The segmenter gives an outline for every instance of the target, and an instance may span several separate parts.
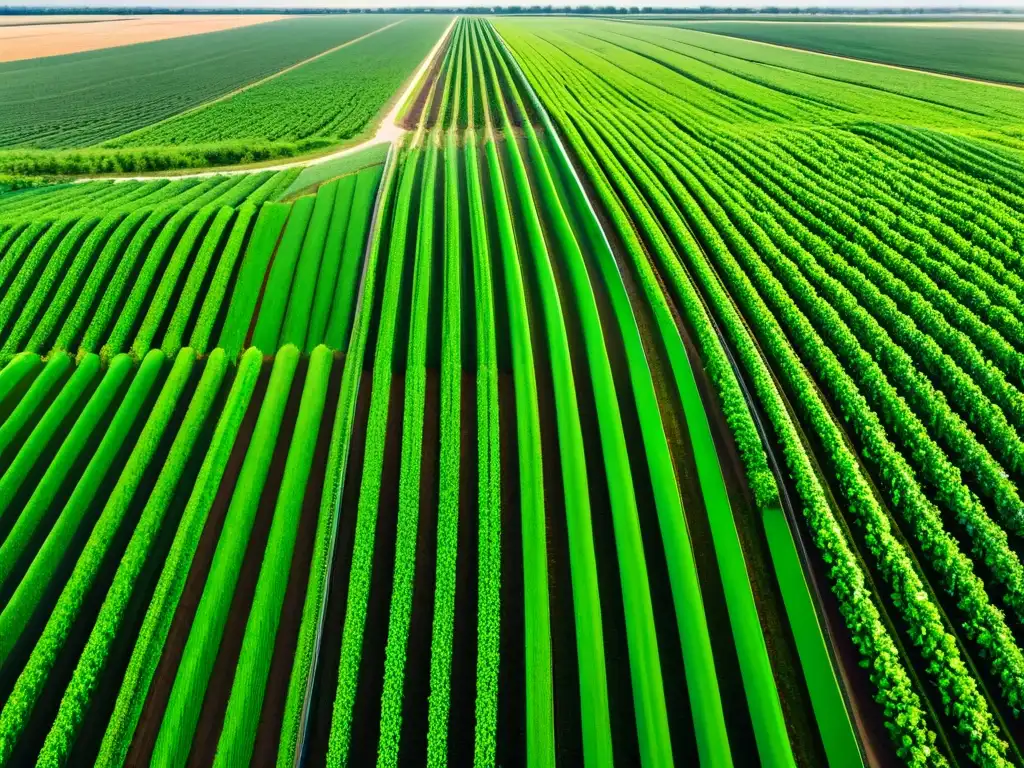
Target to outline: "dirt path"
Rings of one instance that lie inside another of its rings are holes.
[[[357,153],[377,144],[394,142],[408,131],[400,125],[399,118],[402,108],[422,79],[450,34],[455,22],[454,18],[409,81],[407,86],[384,117],[373,136],[359,143],[319,157],[296,160],[274,165],[239,169],[213,170],[184,174],[162,174],[141,176],[109,177],[89,177],[77,179],[75,183],[105,180],[122,181],[147,181],[163,179],[188,179],[284,170],[299,167],[315,166]],[[341,46],[350,45],[395,24],[391,24]],[[313,60],[309,59],[290,68],[294,68]],[[331,50],[312,58],[317,58],[338,49]],[[279,76],[289,70],[284,70],[268,79]],[[208,106],[214,102],[207,102],[196,109]],[[254,87],[257,83],[246,87]]]

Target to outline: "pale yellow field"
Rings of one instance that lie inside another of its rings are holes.
[[[57,14],[51,15],[31,14],[29,15],[6,15],[0,16],[0,27],[7,26],[32,25],[43,25],[69,23],[91,23],[114,20],[126,20],[136,18],[135,16],[129,16],[90,14],[71,14],[65,15]]]
[[[86,23],[55,23],[39,25],[10,26],[0,25],[0,62],[5,62],[72,53],[230,29],[273,21],[285,17],[277,15],[202,15],[165,16],[153,15],[133,18]]]

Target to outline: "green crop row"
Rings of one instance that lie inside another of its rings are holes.
[[[38,765],[53,768],[65,765],[108,659],[145,564],[150,557],[163,521],[181,486],[182,475],[210,416],[228,369],[228,362],[223,350],[217,350],[206,359],[202,374],[153,487],[136,524],[61,702],[59,709],[39,755]],[[195,356],[194,350],[182,349],[171,372],[169,382],[176,381],[176,369],[182,370],[186,379]],[[153,413],[160,414],[164,407],[160,398]],[[97,529],[105,522],[102,516]],[[132,469],[130,459],[126,472]],[[116,488],[112,501],[118,497]]]
[[[896,713],[900,713],[898,731],[908,738],[900,745],[904,756],[924,763],[935,758],[933,739],[921,726],[923,714],[919,702],[892,651],[892,643],[865,588],[861,569],[845,542],[845,534],[835,524],[821,492],[792,424],[759,354],[751,344],[717,281],[702,282],[721,317],[730,321],[731,337],[756,383],[762,401],[782,441],[803,499],[816,543],[833,554],[831,577],[850,586],[837,593],[847,622],[862,653],[876,660],[874,678],[891,724],[896,724]],[[544,65],[540,65],[534,36],[520,38],[518,31],[513,37],[513,45],[578,153],[595,158],[604,168],[615,190],[606,187],[602,196],[610,200],[620,195],[631,215],[641,222],[646,236],[652,238],[662,274],[675,276],[670,284],[690,317],[698,317],[700,304],[686,273],[680,271],[671,254],[676,249],[695,245],[681,237],[686,225],[669,226],[675,213],[675,204],[651,172],[661,162],[648,153],[647,164],[623,141],[584,118],[573,98],[555,95],[552,62],[566,63],[551,47],[544,47]],[[706,265],[693,250],[681,250],[693,259],[694,275],[707,274]],[[652,214],[664,218],[666,230],[677,245],[670,244]],[[597,102],[586,103],[586,114],[597,112]],[[722,387],[724,366],[720,362],[718,383]],[[620,228],[628,233],[630,225],[624,220]],[[767,478],[755,484],[755,490],[768,482]],[[562,105],[574,115],[571,122]],[[737,391],[732,390],[735,404]],[[767,491],[758,494],[765,499]]]
[[[174,230],[165,241],[162,233],[135,276],[135,282],[123,305],[111,334],[103,349],[107,355],[124,351],[141,312],[145,309],[136,338],[130,350],[140,358],[149,347],[163,314],[168,308],[178,277],[186,262],[193,258],[193,251],[200,245],[202,237],[212,223],[217,221],[221,232],[231,214],[230,209],[225,217],[213,205],[200,209],[189,221],[184,231],[172,251],[170,240],[175,235]],[[152,284],[159,272],[160,278],[154,289]],[[146,308],[145,303],[150,294],[154,298]]]
[[[98,223],[99,216],[86,215],[72,225],[53,252],[42,253],[40,261],[35,261],[31,255],[23,265],[0,305],[0,330],[6,338],[0,350],[0,359],[24,350],[24,342],[29,333],[36,329],[37,317],[49,303],[53,292],[66,276],[66,261],[78,249],[82,241]],[[3,328],[6,321],[10,327]]]
[[[243,348],[264,282],[267,270],[278,244],[283,229],[291,211],[291,206],[284,204],[265,204],[261,209],[239,269],[239,275],[235,285],[218,345],[224,348],[230,356],[236,356]]]
[[[72,573],[64,586],[26,665],[18,677],[11,695],[0,714],[0,763],[8,762],[15,741],[28,721],[28,715],[36,705],[45,683],[67,641],[70,631],[108,551],[163,437],[194,365],[196,355],[190,350],[181,350],[131,453],[92,530]],[[3,658],[7,657],[9,644],[21,635],[35,602],[38,589],[21,590],[28,581],[28,575],[0,617],[0,623],[5,625]],[[51,570],[61,559],[61,549],[49,554]],[[9,611],[13,632],[6,631]],[[32,566],[41,560],[38,555]]]
[[[286,345],[275,357],[267,389],[228,509],[203,591],[177,671],[153,750],[153,766],[181,766],[186,763],[214,663],[221,641],[260,499],[266,482],[299,357],[298,349]]]
[[[458,543],[461,431],[462,345],[462,256],[459,157],[454,134],[449,132],[445,139],[443,182],[443,241],[439,410],[439,444],[437,542],[430,664],[430,695],[428,704],[427,763],[430,767],[447,765],[447,744],[451,698],[451,673],[455,610]],[[442,98],[442,111],[448,98]]]
[[[372,214],[381,179],[381,170],[375,167],[360,172],[357,178],[347,225],[345,229],[344,242],[328,322],[323,340],[331,349],[346,350],[353,322],[353,314],[358,286],[358,278],[363,262],[363,256]],[[311,334],[308,345],[321,340]],[[329,234],[326,248],[331,248],[333,241]]]
[[[301,250],[292,275],[288,275],[281,287],[287,305],[280,331],[279,344],[292,343],[304,349],[320,269],[339,184],[337,180],[320,187],[316,196],[313,211],[303,238]]]
[[[425,413],[428,339],[433,261],[434,200],[436,183],[438,149],[432,140],[425,151],[413,269],[408,352],[405,377],[394,569],[382,688],[378,766],[397,766],[402,725],[402,710],[407,648],[414,590],[423,452],[423,429]]]
[[[331,351],[320,345],[311,354],[276,504],[228,701],[223,727],[218,743],[214,765],[227,768],[251,762],[279,622],[284,602],[307,482],[311,469],[326,399],[332,363]]]
[[[106,768],[121,767],[124,763],[168,634],[173,616],[183,593],[188,572],[196,552],[207,516],[212,507],[262,366],[262,354],[253,347],[242,357],[232,386],[180,521],[172,544],[134,646],[95,764]]]
[[[373,565],[374,540],[382,475],[392,375],[392,362],[403,271],[406,254],[407,229],[421,151],[415,148],[407,155],[402,166],[393,217],[373,369],[365,451],[359,496],[338,676],[338,686],[333,708],[327,762],[332,767],[346,765],[352,738],[351,727],[360,666]]]
[[[181,348],[187,325],[194,311],[195,305],[206,278],[210,263],[220,252],[222,243],[229,224],[236,217],[233,208],[223,207],[218,211],[205,235],[197,254],[193,257],[184,283],[181,287],[161,345],[166,354],[172,354]],[[146,317],[133,344],[133,350],[138,354],[149,349],[154,340],[161,317],[171,306],[171,291],[178,292],[175,286],[183,266],[171,261],[165,268],[164,278],[153,299]],[[153,313],[151,308],[165,304],[161,312]],[[160,290],[167,286],[165,291]]]
[[[259,284],[265,287],[258,309],[258,314],[252,334],[252,344],[262,349],[276,351],[286,311],[296,263],[299,258],[306,232],[317,198],[312,196],[300,198],[293,204],[268,272],[258,273]]]
[[[24,348],[28,351],[43,353],[51,350],[48,346],[55,334],[62,333],[67,324],[61,325],[65,317],[70,321],[71,301],[86,270],[97,256],[120,229],[126,218],[124,212],[116,211],[105,216],[97,223],[76,253],[71,263],[64,271],[53,295]]]
[[[351,342],[347,346],[338,403],[333,422],[323,491],[314,541],[314,550],[285,706],[277,763],[278,768],[286,768],[294,764],[308,718],[315,660],[321,642],[329,583],[339,522],[341,498],[347,467],[359,388],[363,373],[363,362],[369,336],[376,286],[377,265],[382,251],[382,235],[380,226],[373,226],[367,248],[363,285],[357,306]],[[396,167],[390,157],[383,172],[379,211],[389,211],[394,190]]]
[[[250,204],[245,204],[239,210],[227,242],[220,257],[199,311],[192,333],[189,344],[201,354],[207,350],[226,296],[235,267],[249,233],[253,218],[258,210]]]
[[[28,478],[35,464],[61,426],[68,414],[73,412],[77,403],[86,392],[100,368],[100,359],[93,354],[83,359],[37,422],[0,478],[0,518],[13,501],[18,489]],[[0,585],[5,579],[7,570],[14,561],[5,557],[0,560]],[[66,366],[67,355],[53,357],[53,365]],[[10,535],[0,546],[0,554],[12,541]],[[33,394],[31,389],[22,403],[29,404]],[[19,535],[13,541],[21,543],[28,540]],[[21,405],[15,410],[13,423],[18,424],[17,415]],[[23,513],[17,519],[15,526],[22,525]]]

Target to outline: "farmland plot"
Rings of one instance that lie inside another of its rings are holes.
[[[795,520],[838,647],[865,749],[910,764],[1017,764],[1021,653],[1016,586],[1021,567],[1014,542],[1019,533],[1018,294],[1016,239],[1020,185],[1012,155],[1013,122],[1024,101],[1012,91],[906,73],[891,76],[852,61],[823,65],[814,56],[664,28],[581,21],[556,30],[519,22],[498,25],[575,155],[628,250],[627,268],[647,281],[647,301],[675,307],[696,338],[739,442],[770,538],[776,504],[757,479],[767,467],[747,407],[757,414],[801,517]],[[828,749],[827,722],[813,679],[809,692]],[[756,61],[783,55],[793,68],[786,74]]]
[[[321,185],[318,195],[287,204],[262,202],[285,191],[297,174],[260,174],[153,185],[152,197],[127,184],[58,189],[11,204],[4,242],[3,367],[0,371],[0,620],[4,638],[0,652],[0,765],[136,764],[136,762],[241,764],[252,754],[291,754],[295,744],[281,741],[284,726],[300,717],[303,700],[286,694],[304,688],[312,661],[309,650],[317,625],[315,611],[302,611],[309,583],[318,589],[327,520],[334,508],[326,469],[340,439],[333,427],[348,336],[366,234],[381,173],[379,164]],[[76,206],[83,212],[54,219],[51,213]],[[296,251],[290,256],[281,233],[287,228]],[[250,343],[256,328],[269,354]],[[297,213],[318,208],[315,220]]]
[[[749,512],[734,522],[732,503],[750,504],[742,478],[729,496],[693,372],[675,328],[677,377],[666,381],[651,336],[641,336],[622,277],[597,255],[606,245],[567,160],[492,28],[482,21],[462,20],[422,103],[420,126],[386,168],[347,364],[362,362],[362,386],[350,393],[343,382],[354,430],[340,489],[337,534],[324,620],[342,632],[325,636],[313,689],[321,691],[305,720],[308,759],[333,765],[420,763],[535,764],[670,764],[697,756],[717,764],[763,759],[778,764],[819,756],[824,748],[806,698],[804,679],[776,588],[749,564],[766,565],[741,538],[764,536]],[[680,423],[659,399],[666,386],[681,386],[673,401],[687,413]],[[846,720],[846,747],[854,737],[835,682],[832,714]],[[720,685],[750,690],[749,699],[724,702]],[[775,650],[774,666],[766,651],[766,632]],[[764,629],[758,611],[775,611]],[[681,468],[699,455],[697,472]]]

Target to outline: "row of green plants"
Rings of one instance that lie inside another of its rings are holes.
[[[840,431],[835,426],[830,413],[819,406],[811,407],[818,395],[809,379],[797,377],[800,368],[785,361],[796,360],[781,334],[766,331],[775,321],[754,298],[748,278],[767,290],[772,282],[760,260],[787,252],[793,258],[802,258],[796,243],[811,244],[818,241],[798,224],[811,219],[795,212],[796,220],[780,216],[780,206],[806,205],[803,198],[816,198],[806,193],[798,197],[793,183],[775,208],[771,206],[773,191],[766,178],[747,191],[731,166],[720,163],[712,151],[675,133],[683,112],[669,112],[668,120],[660,114],[677,104],[669,97],[642,102],[632,85],[624,87],[606,67],[581,66],[576,45],[569,49],[577,61],[564,57],[565,40],[552,45],[540,34],[508,29],[516,53],[524,63],[563,130],[580,154],[594,156],[613,181],[606,197],[620,196],[636,221],[648,223],[641,229],[652,238],[651,230],[664,229],[669,251],[686,255],[687,271],[696,276],[704,299],[709,301],[758,389],[759,402],[771,420],[793,473],[801,463],[805,470],[794,477],[812,525],[810,531],[820,547],[828,547],[831,576],[859,580],[861,591],[865,585],[865,572],[847,543],[848,536],[841,523],[823,526],[828,509],[820,486],[814,496],[807,494],[817,484],[796,425],[784,423],[791,420],[772,378],[742,324],[734,325],[730,334],[727,321],[738,318],[732,301],[722,289],[726,286],[745,312],[786,387],[786,392],[800,401],[799,412],[824,446],[836,477],[847,478],[839,483],[858,516],[871,512],[864,545],[874,554],[888,553],[878,562],[881,573],[895,577],[894,586],[916,581],[928,596],[931,591],[918,579],[915,561],[900,552],[898,541],[886,532],[891,524],[885,511],[876,501]],[[923,644],[925,658],[943,658],[944,670],[930,664],[929,675],[937,675],[946,705],[965,691],[974,691],[969,717],[962,708],[953,721],[977,759],[1001,761],[1006,749],[989,709],[991,705],[976,685],[971,661],[950,663],[950,651],[958,657],[963,653],[941,612],[921,601],[909,591],[906,598],[894,597],[894,605],[910,625],[932,625],[927,635],[936,639]],[[907,727],[906,739],[898,744],[904,757],[923,764],[943,761],[934,748],[934,736],[927,733],[930,717],[911,685],[917,674],[895,655],[885,667],[873,664],[879,697],[886,705],[888,721],[895,734]],[[1004,628],[966,631],[1006,661],[1020,653],[998,610],[988,606],[983,583],[971,574],[970,561],[955,552],[956,542],[947,536],[946,556],[933,549],[941,539],[929,538],[922,549],[957,572],[946,581],[963,596],[965,614]],[[836,589],[851,632],[863,653],[874,654],[888,642],[894,651],[899,647],[899,636],[885,638],[891,630],[872,631],[872,642],[867,640],[865,620],[874,613],[877,629],[885,630],[885,617],[876,608],[870,591],[852,602],[855,592],[837,582]],[[734,164],[755,151],[741,141],[724,138],[708,144],[736,144],[731,154]],[[829,353],[820,342],[801,347],[810,360],[826,358]],[[846,418],[861,418],[871,414],[863,400],[843,410]],[[774,287],[769,293],[782,317],[796,318]],[[835,359],[819,371],[824,380],[845,375]],[[745,210],[764,211],[747,218],[738,204],[750,196],[759,204]],[[739,232],[755,238],[759,257],[753,258]],[[623,107],[628,103],[641,111],[627,123],[621,119]],[[1012,691],[1013,663],[997,662],[996,670],[1005,670]],[[848,551],[847,562],[833,560],[839,544]],[[741,273],[731,260],[733,254],[745,254]],[[661,261],[663,274],[673,273],[672,257]],[[851,277],[840,270],[832,263],[829,275],[840,278]],[[772,271],[781,277],[788,275],[781,261]],[[907,470],[886,473],[886,478],[907,477]],[[686,283],[681,279],[676,284],[681,302]],[[876,442],[867,455],[876,457],[882,445]],[[1006,533],[993,529],[995,546]],[[976,402],[992,407],[976,389]],[[895,462],[903,461],[890,445],[890,455]],[[593,71],[600,72],[605,84],[591,77]],[[770,214],[783,221],[775,230]],[[804,274],[812,262],[799,261]],[[835,219],[828,219],[814,227],[829,226]],[[978,730],[979,717],[989,725]],[[795,441],[787,446],[786,435],[791,435]],[[920,645],[912,630],[907,635]],[[704,251],[715,258],[709,264]],[[920,503],[928,504],[918,490]],[[839,174],[833,163],[830,174]],[[941,648],[930,644],[940,639]],[[811,252],[822,258],[821,249]],[[727,279],[724,287],[717,275]],[[1009,702],[1017,700],[1010,691]]]

